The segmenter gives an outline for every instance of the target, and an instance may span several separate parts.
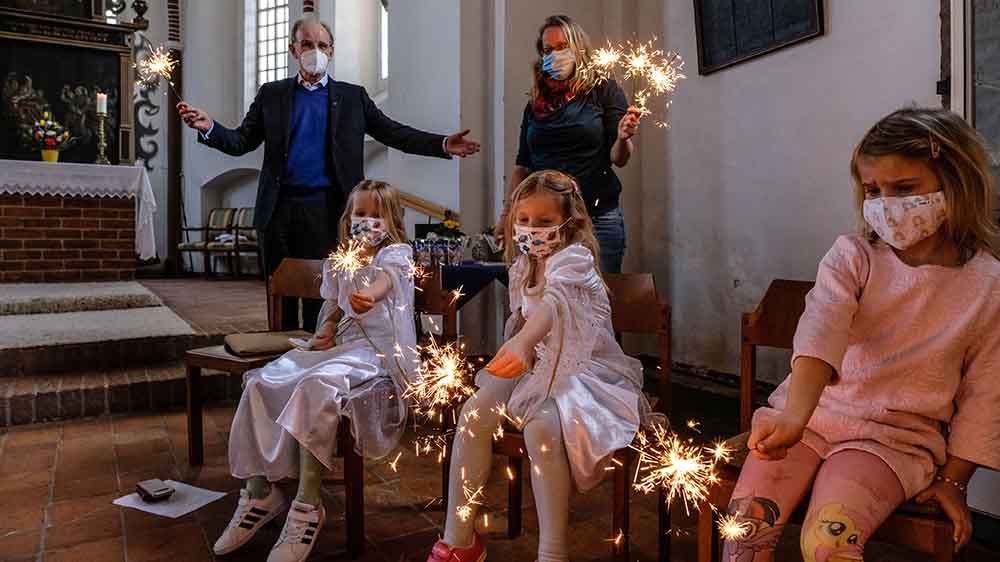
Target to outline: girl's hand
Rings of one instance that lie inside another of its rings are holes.
[[[917,503],[924,503],[930,501],[936,501],[948,518],[952,521],[954,528],[953,538],[956,551],[968,543],[972,534],[972,525],[971,514],[967,504],[967,499],[965,493],[953,485],[946,482],[934,481],[930,486],[914,498]]]
[[[630,139],[638,133],[639,124],[642,114],[641,110],[635,106],[631,106],[618,124],[618,138],[622,141],[626,141]]]
[[[522,340],[515,336],[504,344],[497,353],[495,357],[483,368],[488,372],[496,376],[503,378],[516,378],[520,376],[528,369],[533,350],[529,350],[522,342]]]
[[[313,336],[311,350],[321,351],[329,349],[335,346],[335,340],[334,327],[331,322],[325,322],[317,331]]]
[[[375,303],[374,298],[360,291],[357,291],[350,295],[349,300],[352,309],[358,314],[363,314],[372,309]]]
[[[779,460],[785,458],[788,449],[800,441],[806,425],[783,414],[779,415],[761,418],[753,424],[748,443],[749,448],[757,458],[764,460]]]

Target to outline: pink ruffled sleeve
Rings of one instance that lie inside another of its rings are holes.
[[[792,364],[800,356],[814,357],[831,365],[836,372],[835,377],[839,376],[843,359],[848,346],[849,334],[863,288],[868,277],[870,260],[865,247],[868,243],[858,236],[840,236],[822,260],[818,269],[815,287],[807,294],[805,310],[799,321],[794,338]]]

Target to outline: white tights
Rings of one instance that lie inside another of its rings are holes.
[[[485,484],[491,470],[492,458],[492,435],[500,421],[495,409],[497,403],[506,404],[516,384],[517,379],[506,379],[485,375],[479,380],[485,383],[466,403],[459,418],[459,430],[456,434],[451,461],[449,481],[449,502],[447,508],[444,542],[453,547],[467,547],[472,544],[477,506],[472,506],[472,515],[464,521],[457,516],[456,510],[467,503],[462,484],[474,491]],[[524,437],[531,466],[531,478],[539,524],[538,562],[568,562],[567,539],[571,477],[557,408],[553,400],[549,399],[542,403],[524,428]]]

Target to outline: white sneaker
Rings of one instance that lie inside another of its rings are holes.
[[[251,539],[260,528],[280,514],[286,505],[283,495],[277,486],[271,486],[271,492],[265,499],[251,499],[246,489],[240,489],[240,498],[234,515],[213,548],[215,555],[223,555],[231,553],[241,547]]]
[[[301,502],[293,501],[279,539],[270,552],[266,562],[305,562],[315,545],[317,535],[325,520],[325,510],[322,505],[314,506]]]

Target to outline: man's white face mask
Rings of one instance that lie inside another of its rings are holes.
[[[321,50],[317,48],[301,53],[299,60],[301,67],[306,73],[314,75],[317,74],[326,74],[330,58]]]

